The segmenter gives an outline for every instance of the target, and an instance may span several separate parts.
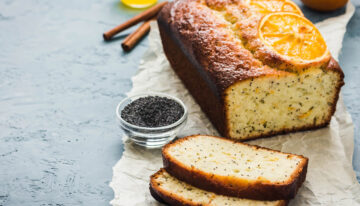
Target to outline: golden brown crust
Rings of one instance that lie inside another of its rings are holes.
[[[163,9],[169,12],[161,12],[158,21],[160,33],[165,53],[172,67],[181,80],[205,113],[209,118],[213,125],[215,125],[218,131],[223,134],[227,133],[226,128],[225,109],[221,95],[222,95],[211,81],[206,73],[196,61],[193,56],[185,53],[181,48],[185,46],[175,39],[175,36],[171,37],[171,35],[175,35],[170,29],[167,21],[164,21],[169,18],[170,6],[166,5]]]
[[[176,194],[170,193],[169,192],[162,189],[156,182],[156,178],[166,171],[162,168],[157,172],[150,177],[150,182],[149,186],[150,194],[158,201],[162,203],[168,204],[172,206],[201,206],[201,205],[193,203],[193,202],[187,200]],[[286,200],[280,200],[278,206],[286,206],[289,202]]]
[[[262,62],[256,59],[252,53],[235,42],[227,35],[218,19],[212,16],[211,10],[202,7],[194,0],[181,0],[170,3],[163,8],[159,15],[158,20],[159,27],[165,53],[172,67],[192,95],[213,124],[222,135],[230,138],[226,115],[226,108],[224,104],[226,90],[235,83],[248,79],[272,75],[287,75],[288,72],[271,68],[267,66],[263,66]],[[336,72],[341,76],[337,86],[330,114],[326,120],[320,124],[315,124],[269,132],[249,137],[246,140],[300,131],[315,129],[324,127],[328,125],[335,111],[340,89],[343,85],[344,74],[336,61],[332,58],[322,69]],[[207,4],[214,7],[220,8],[232,0],[206,0]],[[282,64],[282,61],[275,56],[270,54],[271,60],[275,64]],[[244,7],[244,12],[248,9]]]
[[[251,181],[234,177],[222,176],[216,175],[202,171],[203,170],[193,167],[188,167],[170,156],[168,152],[167,152],[170,147],[187,140],[190,138],[195,138],[199,135],[192,135],[175,141],[166,145],[162,150],[163,162],[165,170],[175,177],[196,187],[224,195],[249,199],[264,200],[269,200],[290,199],[294,198],[299,188],[304,181],[306,176],[308,163],[308,158],[302,156],[273,150],[257,146],[247,144],[219,137],[211,136],[209,137],[219,138],[225,141],[229,141],[235,144],[240,144],[247,145],[255,149],[264,149],[270,151],[299,157],[299,158],[303,159],[294,172],[287,181],[272,183],[261,181]],[[210,136],[208,135],[201,135],[202,136]]]
[[[150,177],[150,192],[153,197],[158,201],[167,203],[173,206],[200,206],[191,202],[190,202],[178,195],[177,194],[169,193],[168,192],[163,190],[155,181],[157,177],[158,176],[162,174],[164,169],[160,169],[159,171],[154,174]]]
[[[260,61],[253,57],[250,51],[242,47],[239,43],[228,31],[226,22],[221,21],[215,17],[210,9],[194,0],[183,0],[170,3],[163,8],[158,18],[159,25],[169,32],[166,34],[173,38],[181,49],[185,52],[185,56],[197,67],[206,81],[215,85],[213,89],[217,90],[219,95],[229,86],[235,82],[268,74],[283,74],[284,72],[267,67],[262,65]]]

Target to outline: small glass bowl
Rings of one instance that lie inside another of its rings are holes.
[[[186,124],[188,114],[187,109],[184,103],[179,99],[175,97],[166,94],[160,93],[148,93],[144,94],[141,94],[129,97],[126,98],[119,103],[116,109],[117,123],[118,121],[119,126],[125,133],[129,138],[131,140],[135,143],[141,146],[148,148],[157,148],[161,147],[169,142],[174,139],[181,130]],[[184,113],[182,117],[174,123],[166,126],[158,127],[147,127],[137,126],[129,123],[124,120],[121,116],[121,111],[129,104],[137,99],[149,96],[153,96],[166,97],[175,101],[179,103],[184,109]]]

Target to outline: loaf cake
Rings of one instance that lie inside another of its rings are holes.
[[[165,146],[162,151],[164,166],[167,172],[175,177],[196,187],[223,195],[243,198],[261,200],[286,200],[294,198],[298,189],[302,184],[305,179],[307,170],[308,159],[302,156],[290,154],[250,145],[219,137],[200,135],[195,135],[180,139]]]
[[[174,206],[198,206],[202,205],[211,206],[266,206],[284,206],[287,202],[283,200],[271,201],[263,201],[244,199],[233,197],[229,197],[221,195],[218,195],[214,193],[199,189],[179,180],[168,173],[163,169],[162,169],[150,177],[150,191],[152,196],[157,200],[168,204]]]
[[[319,128],[328,125],[336,107],[340,89],[344,83],[344,75],[338,64],[332,57],[321,34],[311,22],[304,17],[300,9],[293,2],[286,0],[175,0],[164,7],[157,18],[164,51],[172,67],[214,125],[223,136],[240,140],[245,140],[304,130]]]

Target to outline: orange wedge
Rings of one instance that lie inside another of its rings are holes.
[[[281,12],[277,13],[272,13],[265,16],[262,18],[258,31],[261,40],[265,45],[278,54],[284,59],[290,61],[293,65],[297,65],[306,63],[321,62],[325,61],[329,59],[329,53],[325,41],[317,28],[308,20],[302,16],[293,13],[285,12]]]
[[[291,1],[287,0],[248,0],[248,2],[251,8],[265,15],[266,14],[272,13],[275,12],[290,12],[295,13],[301,15],[303,15],[301,11],[297,5]]]

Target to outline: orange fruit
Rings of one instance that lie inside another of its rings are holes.
[[[332,11],[343,7],[344,6],[345,6],[348,1],[349,0],[300,0],[307,6],[315,10],[322,11]]]
[[[295,65],[311,63],[321,61],[329,58],[329,53],[325,41],[317,28],[308,20],[302,16],[288,12],[280,12],[276,13],[271,13],[267,15],[261,20],[258,31],[261,41],[268,47],[284,59]]]
[[[290,12],[295,13],[301,15],[303,15],[301,11],[297,5],[291,1],[287,0],[248,0],[250,7],[259,12],[263,14],[266,14],[276,12]]]

